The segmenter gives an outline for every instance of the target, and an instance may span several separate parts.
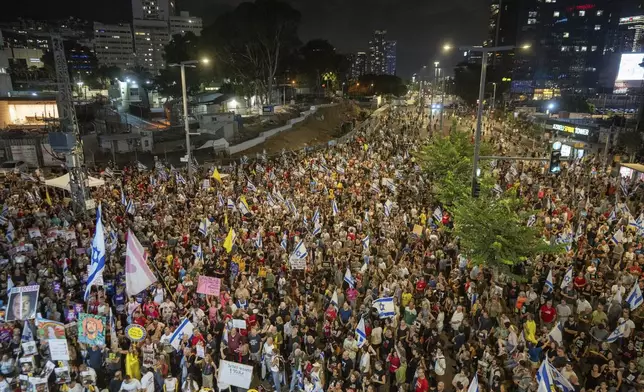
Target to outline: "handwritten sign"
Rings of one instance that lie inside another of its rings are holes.
[[[245,389],[249,389],[253,375],[253,366],[245,365],[239,363],[222,360],[220,360],[219,373],[217,378],[219,382]]]
[[[70,360],[68,348],[67,341],[66,339],[49,339],[48,342],[50,353],[51,359],[55,361],[61,360],[62,361],[68,361]]]
[[[232,324],[234,328],[243,329],[247,329],[246,322],[245,320],[241,319],[233,319],[232,322]]]
[[[221,280],[218,278],[210,277],[201,275],[198,279],[197,293],[216,296],[220,296]]]

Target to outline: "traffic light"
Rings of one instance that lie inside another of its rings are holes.
[[[472,197],[474,198],[478,198],[480,194],[480,184],[479,184],[477,179],[476,178],[473,182],[472,191]]]
[[[554,150],[551,152],[549,169],[550,173],[558,174],[561,170],[561,166],[560,162],[561,152],[560,150]]]

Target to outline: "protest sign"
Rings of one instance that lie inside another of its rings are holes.
[[[56,384],[62,384],[71,381],[71,379],[70,372],[68,367],[60,367],[62,368],[58,368],[54,369],[55,376],[55,380]]]
[[[10,291],[5,319],[7,322],[11,321],[32,319],[36,317],[36,312],[38,301],[39,285],[35,285],[31,286],[15,287]]]
[[[64,361],[68,361],[70,360],[68,348],[67,341],[66,339],[49,339],[48,342],[50,353],[51,359],[56,361],[60,360]]]
[[[253,367],[251,366],[224,360],[220,361],[219,371],[217,379],[219,382],[245,389],[249,389],[253,376]]]
[[[139,342],[145,339],[147,333],[145,329],[145,328],[140,325],[136,324],[132,324],[127,326],[125,330],[125,334],[128,338],[129,339],[134,342]]]
[[[413,230],[413,234],[419,237],[421,237],[423,232],[423,227],[417,224],[415,224]]]
[[[205,276],[201,275],[198,279],[197,293],[216,296],[220,296],[221,279],[217,278]]]
[[[242,319],[233,319],[232,322],[232,326],[235,328],[242,329],[246,329],[246,321]]]
[[[37,238],[42,236],[39,228],[35,227],[33,228],[29,228],[28,230],[30,238]]]
[[[52,339],[66,339],[65,330],[65,324],[54,321],[48,320],[37,316],[36,321],[37,333],[37,337],[42,340],[43,339],[49,340]]]
[[[81,313],[77,324],[78,326],[78,342],[91,345],[105,345],[105,317],[89,314]]]

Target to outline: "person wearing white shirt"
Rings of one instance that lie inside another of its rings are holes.
[[[124,380],[121,385],[121,389],[120,392],[137,392],[141,389],[141,384],[138,379],[133,378],[129,375],[126,374]]]
[[[632,334],[634,329],[635,329],[635,325],[634,323],[630,318],[628,312],[629,312],[627,309],[623,311],[623,316],[619,318],[618,322],[618,326],[624,325],[623,326],[623,335],[624,339],[628,339],[631,335]]]
[[[578,316],[584,313],[589,309],[592,309],[592,305],[590,303],[585,297],[582,297],[577,299],[576,308]]]
[[[141,389],[145,392],[154,392],[155,390],[154,377],[154,373],[148,369],[142,377],[140,383],[141,381]]]
[[[4,376],[0,375],[0,392],[10,392],[11,390],[10,385]]]

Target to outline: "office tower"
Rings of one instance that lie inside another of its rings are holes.
[[[0,97],[5,97],[13,90],[11,77],[8,70],[9,68],[9,64],[8,59],[4,51],[0,50]],[[4,46],[2,31],[0,31],[0,49]]]
[[[142,19],[163,20],[168,21],[170,17],[175,14],[175,6],[173,0],[132,0],[132,11],[133,19]]]
[[[396,75],[396,61],[397,41],[385,41],[385,74],[392,75]]]
[[[385,61],[385,44],[386,30],[375,30],[373,37],[369,44],[370,46],[370,53],[369,72],[376,75],[386,74]]]
[[[100,65],[118,67],[124,70],[133,68],[134,64],[134,51],[132,31],[130,24],[120,23],[122,24],[105,24],[94,21],[94,51]]]
[[[367,73],[367,54],[364,52],[357,52],[353,57],[351,64],[351,79],[356,80]]]
[[[146,68],[152,75],[156,75],[159,71],[165,67],[165,62],[163,58],[165,45],[169,43],[171,38],[168,21],[163,20],[141,19],[135,19],[133,22],[135,53],[137,64]]]
[[[203,24],[202,19],[198,17],[190,16],[188,12],[183,11],[177,16],[171,16],[169,21],[170,25],[170,31],[171,35],[180,34],[184,34],[188,32],[193,32],[196,36],[200,36]]]

